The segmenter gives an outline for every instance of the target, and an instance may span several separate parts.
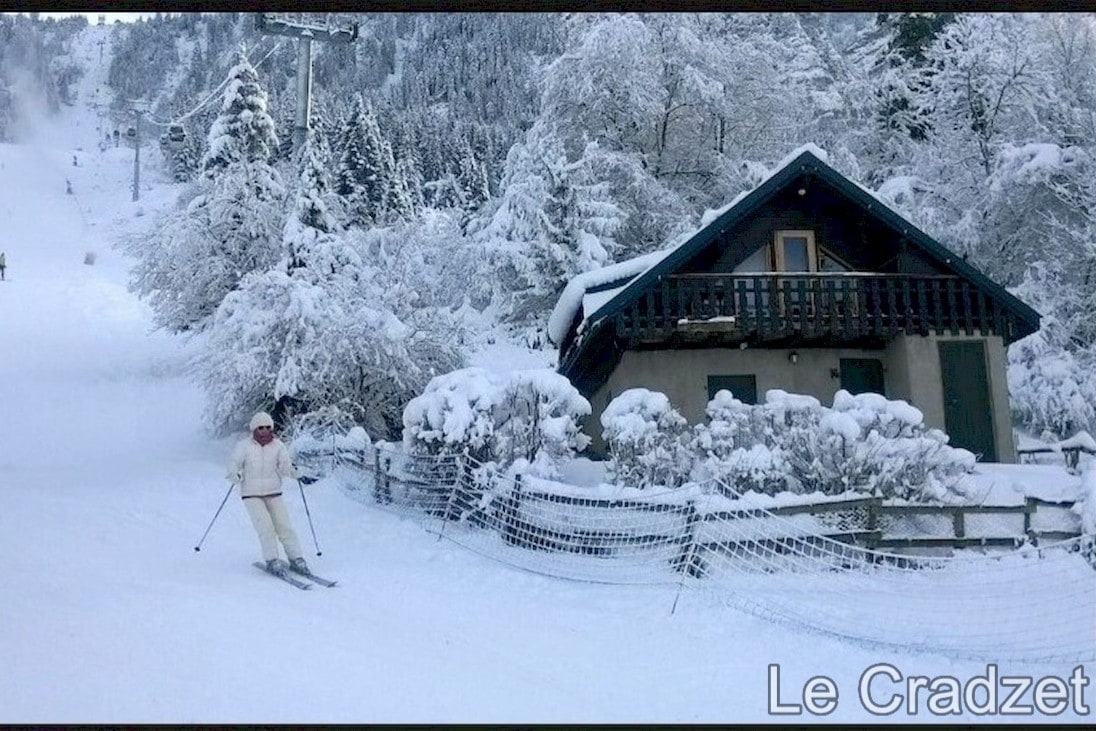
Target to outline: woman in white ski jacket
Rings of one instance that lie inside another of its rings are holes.
[[[234,451],[228,475],[229,479],[240,487],[240,494],[259,539],[264,560],[269,570],[280,574],[288,567],[279,559],[278,540],[283,545],[292,569],[301,573],[309,573],[296,533],[293,528],[282,495],[281,486],[282,478],[298,479],[298,475],[292,464],[285,444],[273,434],[273,418],[265,412],[258,412],[252,418],[249,425],[252,434],[238,443]]]

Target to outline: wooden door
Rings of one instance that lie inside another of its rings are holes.
[[[981,461],[998,461],[993,429],[992,406],[989,388],[985,344],[979,341],[938,342],[945,415],[945,429],[950,438],[950,445],[966,449],[980,456]]]

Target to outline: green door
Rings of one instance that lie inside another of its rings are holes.
[[[950,438],[950,445],[966,449],[979,456],[982,461],[997,462],[997,453],[995,445],[984,343],[979,341],[938,342],[944,403],[945,428]]]
[[[882,361],[875,359],[853,359],[841,358],[840,363],[840,379],[841,387],[854,395],[869,392],[886,396]]]

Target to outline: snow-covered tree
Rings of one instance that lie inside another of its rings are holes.
[[[278,141],[273,120],[267,111],[267,96],[258,79],[257,73],[247,58],[245,50],[240,49],[237,63],[229,72],[229,80],[224,91],[221,111],[208,133],[208,148],[202,162],[204,174],[207,178],[215,178],[234,163],[269,163],[277,153]]]
[[[375,114],[359,95],[346,121],[340,142],[341,152],[335,174],[336,180],[336,192],[345,199],[352,223],[366,226],[383,221],[388,210],[395,166],[390,146],[382,136]]]
[[[210,395],[210,419],[216,429],[227,429],[255,408],[267,408],[284,421],[323,410],[341,415],[342,424],[360,424],[376,435],[391,436],[404,404],[430,376],[432,364],[453,365],[455,353],[407,325],[388,307],[387,284],[380,269],[366,265],[354,242],[338,233],[323,201],[325,182],[315,146],[309,136],[299,158],[302,167],[293,210],[283,230],[281,262],[275,268],[253,273],[219,306],[209,337],[209,348],[204,362],[206,387]]]
[[[273,123],[265,109],[265,94],[256,79],[254,70],[241,51],[239,62],[230,72],[222,103],[221,112],[211,127],[202,180],[183,192],[190,200],[166,216],[162,225],[154,229],[147,239],[133,242],[129,249],[138,259],[132,278],[134,290],[151,300],[159,325],[175,332],[203,330],[226,295],[234,290],[247,273],[269,269],[279,258],[285,189],[278,172],[268,162],[277,145]]]
[[[476,156],[471,145],[466,139],[462,139],[459,145],[456,179],[462,198],[462,207],[469,211],[476,210],[490,198],[490,192],[488,176],[485,162]]]
[[[528,133],[525,144],[514,145],[508,157],[503,196],[487,224],[478,234],[496,266],[514,273],[503,282],[507,291],[516,293],[517,301],[511,308],[511,317],[518,321],[533,319],[546,313],[572,276],[610,263],[615,246],[614,234],[620,223],[621,213],[612,201],[606,186],[594,176],[592,162],[597,146],[591,145],[578,160],[568,161],[562,142],[548,127],[538,124]]]
[[[310,275],[313,279],[333,275],[339,267],[337,262],[321,262],[317,260],[331,244],[336,224],[328,209],[325,199],[329,189],[329,183],[315,134],[310,131],[299,153],[301,171],[292,211],[287,218],[283,236],[287,249],[289,274],[302,269],[302,275]]]

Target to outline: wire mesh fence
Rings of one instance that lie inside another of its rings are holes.
[[[999,507],[890,504],[875,496],[802,505],[765,506],[727,484],[693,485],[662,491],[573,487],[537,478],[508,475],[468,457],[411,455],[386,444],[355,453],[339,453],[336,462],[354,470],[344,486],[350,497],[417,519],[429,530],[472,551],[517,568],[566,579],[621,584],[667,585],[704,593],[728,605],[771,620],[859,642],[999,661],[1096,660],[1096,562],[1091,543],[1069,519],[1069,504],[1028,501],[1025,505]]]

